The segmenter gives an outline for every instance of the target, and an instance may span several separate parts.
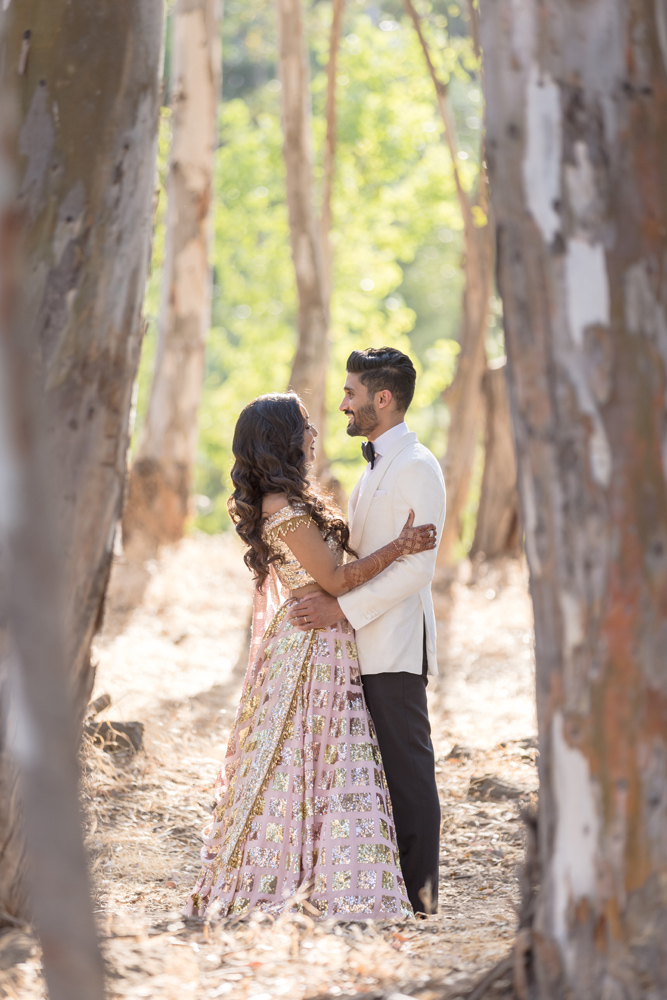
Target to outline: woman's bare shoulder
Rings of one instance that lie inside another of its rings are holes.
[[[289,502],[286,493],[271,493],[264,496],[262,500],[262,512],[263,516],[269,516],[274,514],[286,507]]]

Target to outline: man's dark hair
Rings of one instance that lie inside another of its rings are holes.
[[[371,396],[385,389],[390,391],[399,411],[406,412],[414,396],[416,377],[416,371],[410,358],[399,350],[386,347],[381,348],[371,348],[361,351],[353,350],[347,361],[346,368],[349,373],[358,375]]]

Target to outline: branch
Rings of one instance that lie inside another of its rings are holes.
[[[468,0],[468,7],[471,25],[471,32],[473,43],[474,52],[477,59],[481,60],[480,26],[479,23],[479,10],[475,3],[475,0]]]
[[[438,106],[445,128],[445,138],[449,149],[460,208],[463,216],[464,226],[467,236],[471,236],[474,229],[470,200],[462,185],[458,165],[458,139],[453,115],[448,96],[448,86],[439,79],[432,60],[429,48],[422,30],[420,17],[415,8],[412,0],[404,0],[406,10],[411,18],[421,46],[427,66],[435,88]]]
[[[481,1000],[488,992],[495,983],[513,969],[514,961],[512,951],[510,954],[501,959],[495,966],[481,977],[474,986],[471,991],[464,995],[464,1000]]]

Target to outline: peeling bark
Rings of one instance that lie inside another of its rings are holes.
[[[286,172],[287,201],[292,251],[298,295],[298,340],[289,386],[301,396],[320,434],[324,433],[326,406],[325,395],[328,348],[327,341],[329,318],[327,286],[321,231],[314,208],[311,120],[308,55],[300,0],[277,0],[279,27],[279,52],[284,139],[283,150]],[[318,449],[318,473],[324,464],[324,451],[322,445]]]
[[[564,4],[553,0],[489,0],[481,7],[488,121],[487,149],[498,236],[498,277],[504,305],[511,405],[517,442],[525,540],[535,612],[540,769],[539,849],[541,878],[530,941],[532,960],[526,972],[535,997],[581,1000],[635,1000],[667,996],[667,320],[667,18],[664,3],[640,0]]]
[[[162,0],[100,0],[94,5],[73,5],[67,0],[37,0],[28,8],[12,3],[1,16],[0,89],[18,88],[20,172],[18,205],[25,225],[25,271],[18,320],[35,370],[45,415],[44,449],[50,460],[48,494],[55,532],[63,551],[61,574],[66,665],[76,718],[81,719],[95,677],[89,658],[90,642],[100,623],[116,525],[122,504],[132,384],[136,373],[141,337],[140,311],[147,271],[156,147],[162,14]],[[0,800],[0,906],[12,916],[25,916],[22,853],[14,798]],[[14,788],[4,741],[0,758],[0,786]],[[26,55],[23,35],[30,29],[32,44]]]
[[[482,554],[489,559],[505,556],[518,556],[521,548],[521,540],[516,458],[506,380],[506,360],[502,359],[500,363],[490,364],[482,379],[485,408],[485,459],[475,533],[470,553],[471,557]]]
[[[210,252],[213,176],[221,70],[221,0],[178,0],[173,12],[172,87],[173,133],[167,191],[166,247],[156,363],[149,403],[135,463],[131,469],[127,502],[123,518],[123,540],[126,554],[139,560],[154,556],[159,546],[182,538],[189,509],[197,441],[197,417],[203,383],[206,339],[210,323]]]

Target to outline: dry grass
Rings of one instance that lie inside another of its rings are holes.
[[[109,972],[109,997],[264,999],[350,997],[370,999],[402,994],[423,1000],[461,996],[475,979],[507,953],[516,929],[517,871],[524,848],[519,806],[530,799],[536,788],[531,617],[523,567],[512,565],[478,572],[475,580],[440,581],[437,591],[442,677],[428,686],[443,810],[440,913],[421,923],[347,925],[312,921],[304,917],[272,921],[258,918],[215,926],[181,919],[180,910],[198,869],[198,832],[210,813],[213,784],[242,677],[250,594],[247,577],[234,539],[188,539],[156,565],[142,605],[128,620],[112,612],[98,644],[98,690],[110,691],[114,702],[105,715],[114,720],[138,719],[146,725],[145,750],[136,755],[108,755],[89,744],[83,749],[83,791],[96,906]],[[43,995],[34,943],[18,928],[0,938],[0,996],[37,999]],[[472,798],[476,778],[492,776],[514,787],[513,798],[500,800]],[[487,997],[509,996],[509,984],[501,979]],[[448,757],[455,744],[465,748]]]

